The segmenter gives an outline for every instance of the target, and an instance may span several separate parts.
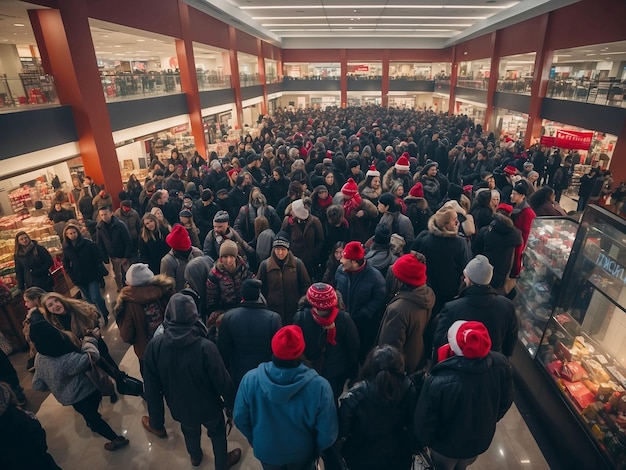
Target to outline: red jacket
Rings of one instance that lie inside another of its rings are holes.
[[[526,200],[512,211],[511,217],[514,223],[514,226],[520,230],[522,234],[523,243],[515,249],[515,258],[512,271],[511,273],[512,277],[518,277],[521,270],[522,262],[522,254],[526,246],[533,220],[536,218],[536,214],[528,204]]]

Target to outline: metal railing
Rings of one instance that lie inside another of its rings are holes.
[[[256,85],[261,85],[260,78],[259,74],[239,74],[240,82],[240,86],[243,87],[255,86]]]
[[[282,81],[289,81],[312,80],[328,80],[333,81],[340,80],[340,76],[308,76],[294,77],[286,75],[282,76]]]
[[[519,79],[502,79],[498,80],[497,85],[497,91],[518,94],[525,94],[530,95],[532,87],[533,79],[531,78],[527,78],[523,79],[521,78]]]
[[[59,104],[59,100],[57,95],[53,77],[49,75],[42,75],[34,73],[26,73],[16,77],[8,77],[5,75],[0,75],[0,108],[34,107],[44,105]]]
[[[550,98],[578,101],[594,104],[619,107],[626,107],[626,102],[625,98],[626,90],[626,81],[601,81],[579,80],[569,79],[561,80],[551,79],[548,83],[548,87],[546,96]]]
[[[198,87],[199,91],[204,91],[218,89],[226,89],[231,88],[231,79],[230,75],[226,75],[220,74],[215,71],[197,71],[197,79]]]
[[[456,86],[460,87],[477,89],[488,90],[488,85],[489,79],[485,78],[481,79],[476,79],[458,78]]]
[[[114,101],[120,99],[132,99],[143,96],[151,96],[181,93],[180,73],[176,72],[151,72],[149,73],[105,73],[101,74],[101,81],[104,94],[107,101]]]

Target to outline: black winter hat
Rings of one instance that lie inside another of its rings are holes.
[[[373,238],[374,243],[381,245],[389,245],[391,238],[391,231],[387,225],[379,223],[376,227],[375,231],[374,240]]]
[[[244,301],[258,301],[260,297],[261,293],[262,282],[257,279],[246,279],[242,284],[241,295]]]

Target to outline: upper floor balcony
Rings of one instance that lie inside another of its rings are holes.
[[[610,80],[601,80],[551,79],[548,83],[548,87],[546,96],[551,98],[577,101],[607,106],[626,107],[626,101],[624,97],[626,90],[626,81]]]
[[[486,90],[488,89],[488,85],[489,79],[485,78],[477,79],[470,79],[462,77],[458,77],[456,86],[459,87],[475,89]]]
[[[180,73],[176,72],[151,72],[147,73],[105,73],[101,74],[101,82],[106,101],[112,101],[160,95],[181,93]]]
[[[220,89],[226,89],[231,88],[231,76],[221,74],[215,71],[199,71],[196,73],[198,86],[199,91],[206,91]]]
[[[533,81],[532,77],[526,77],[528,78],[510,79],[502,79],[498,80],[497,85],[497,91],[509,93],[521,94],[525,94],[530,95]]]
[[[59,101],[54,83],[53,77],[49,75],[42,75],[34,73],[19,74],[19,77],[8,77],[5,75],[0,76],[0,110],[9,111],[33,107],[40,107],[46,105],[58,105]]]

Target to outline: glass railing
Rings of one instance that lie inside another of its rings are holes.
[[[433,81],[432,77],[427,75],[390,75],[390,80],[396,80],[417,81]]]
[[[348,75],[348,77],[347,77],[349,81],[356,81],[375,80],[382,80],[382,76],[380,75]]]
[[[316,76],[318,75],[308,76],[294,77],[286,75],[282,77],[283,82],[284,81],[311,80],[331,80],[333,81],[338,80],[341,78],[338,76]]]
[[[230,75],[225,75],[219,74],[214,71],[197,71],[197,77],[198,87],[199,91],[204,91],[218,89],[226,89],[231,88],[231,79]]]
[[[276,75],[272,74],[270,75],[266,75],[266,84],[282,83],[283,77]]]
[[[0,76],[0,108],[12,108],[59,104],[53,77],[49,75],[29,74],[20,74],[20,77],[8,77],[5,75]]]
[[[561,80],[550,79],[548,83],[548,87],[546,96],[551,98],[567,100],[571,100],[595,104],[620,107],[626,107],[626,100],[623,98],[626,93],[626,81],[596,81],[567,79]]]
[[[521,94],[531,94],[532,85],[533,81],[532,78],[527,78],[525,79],[521,78],[519,79],[502,79],[498,80],[497,85],[497,91],[510,93]]]
[[[489,79],[485,78],[480,79],[476,79],[458,78],[456,86],[460,87],[487,90],[488,86]]]
[[[164,73],[137,73],[101,74],[101,81],[106,100],[113,101],[120,99],[133,99],[138,97],[153,96],[180,93],[181,91],[180,74],[176,72]]]
[[[241,74],[239,75],[240,79],[240,86],[242,87],[246,87],[258,85],[261,85],[260,78],[259,74]]]

